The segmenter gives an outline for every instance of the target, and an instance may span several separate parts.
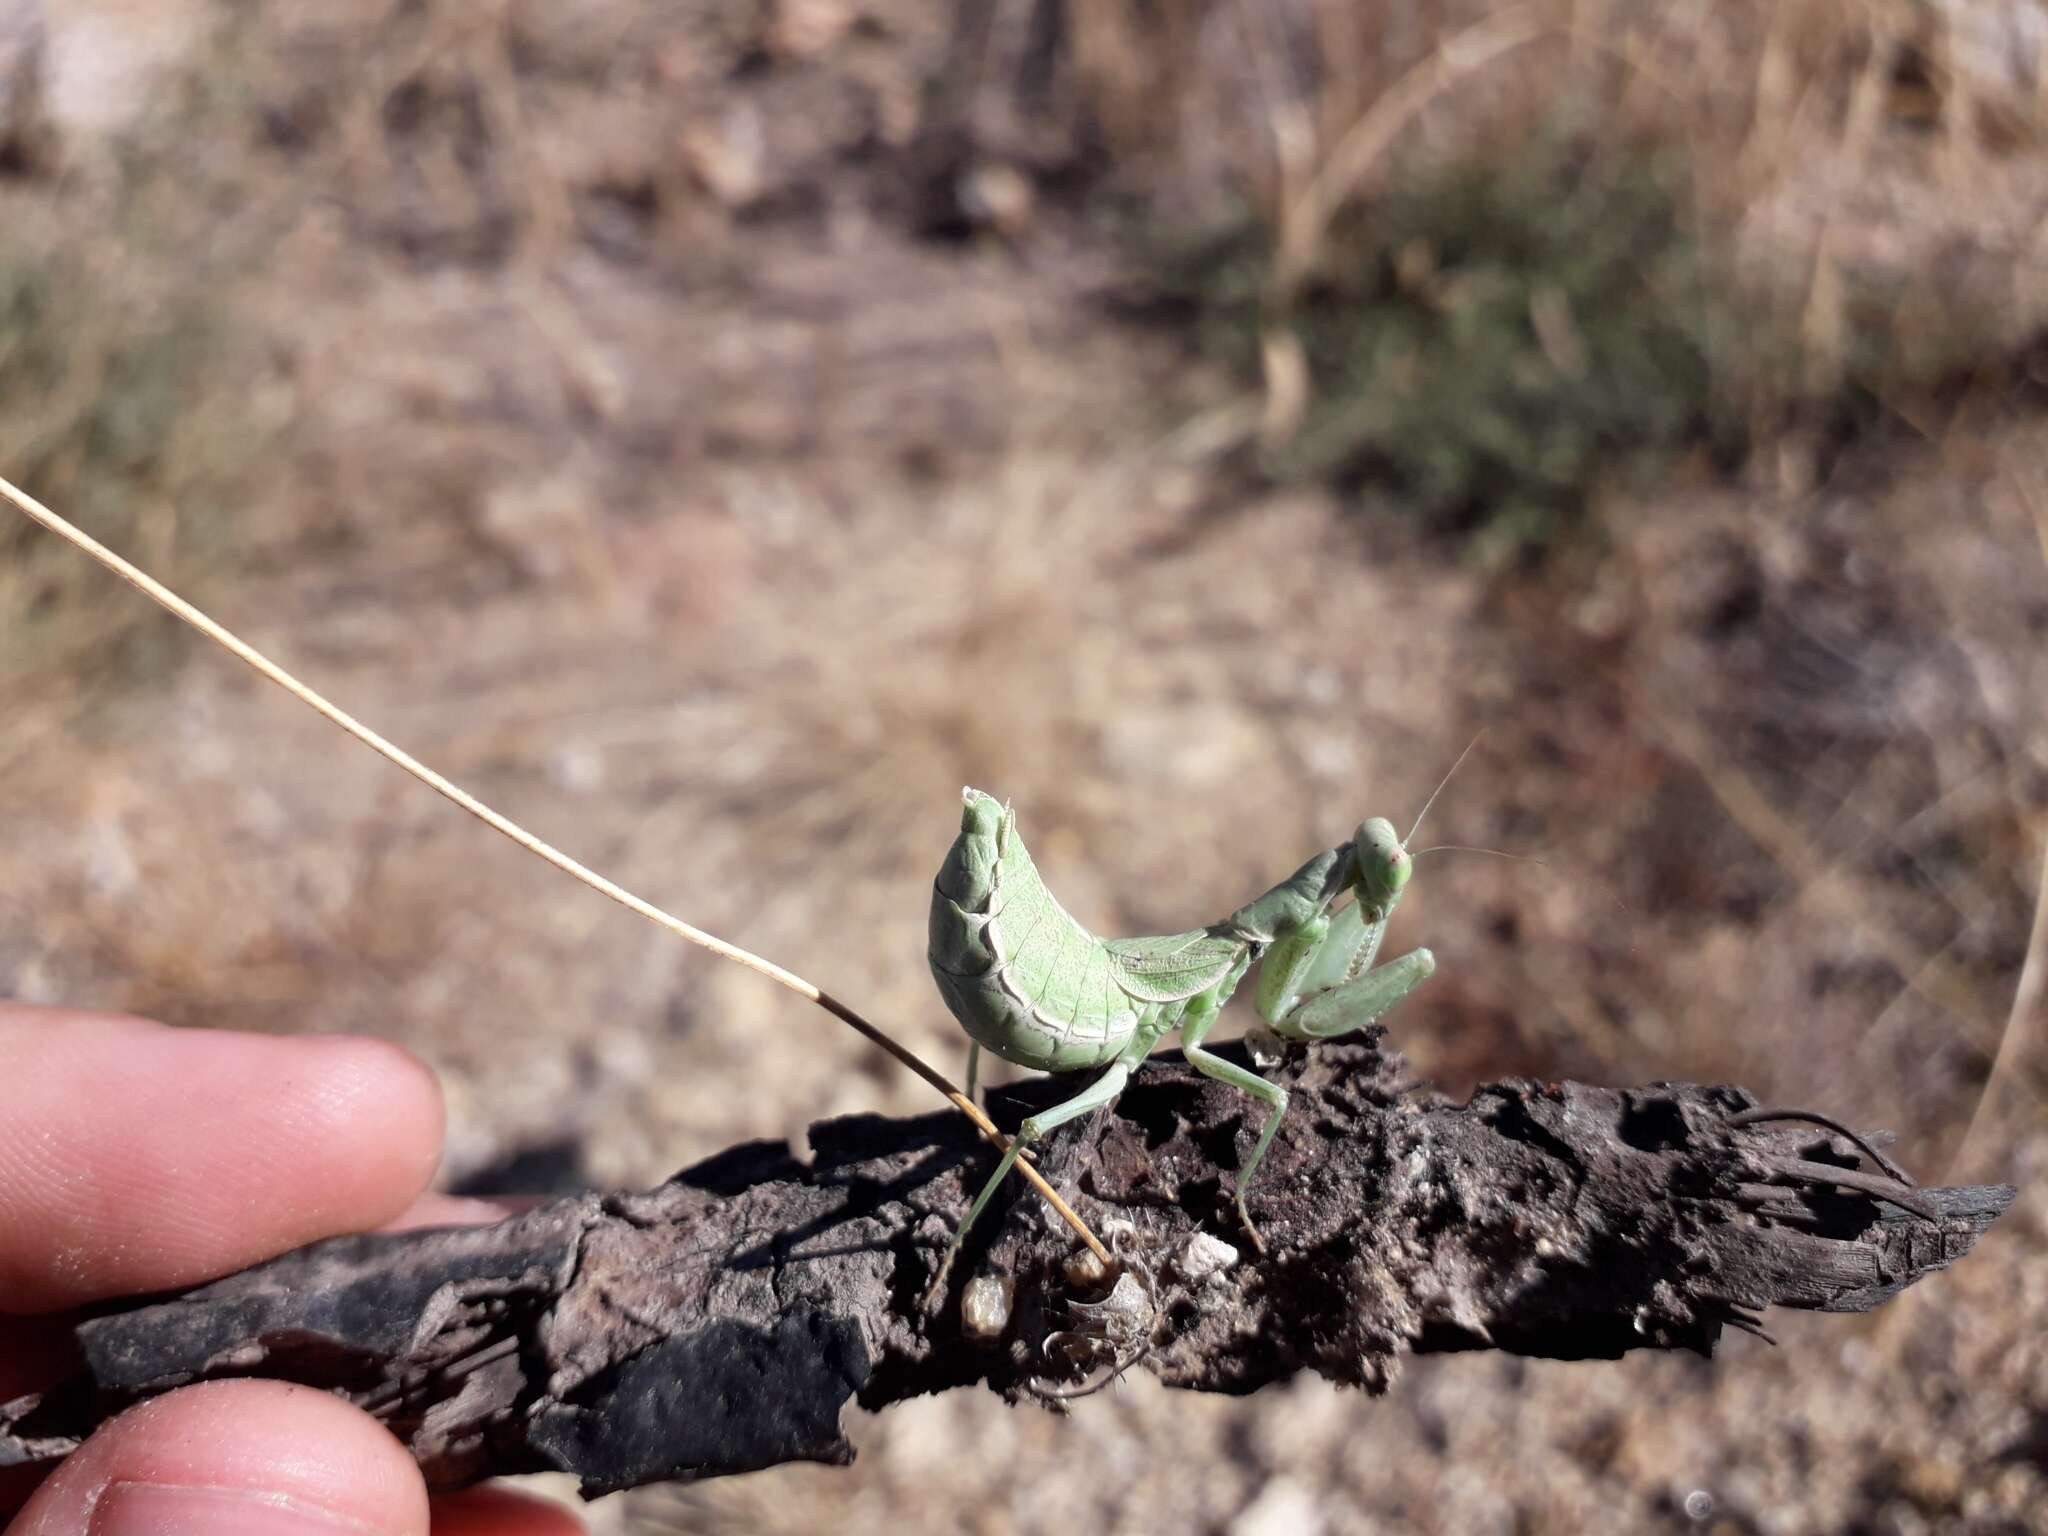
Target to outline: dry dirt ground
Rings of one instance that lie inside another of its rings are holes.
[[[2042,295],[2041,16],[2022,7],[1799,5],[1707,62],[1746,73],[1744,260],[1793,272],[1816,348],[1843,267],[1996,297],[1999,348],[1847,437],[1780,420],[1737,466],[1681,459],[1651,494],[1597,493],[1583,535],[1538,561],[1475,566],[1456,543],[1313,486],[1272,488],[1219,448],[1261,400],[1121,299],[1125,254],[1061,115],[1117,67],[1134,12],[1076,5],[1074,58],[1042,121],[1027,113],[1030,7],[996,6],[995,40],[961,111],[951,11],[928,0],[695,0],[683,5],[410,4],[287,23],[238,6],[49,4],[44,102],[55,129],[0,184],[0,443],[5,466],[452,777],[653,901],[812,976],[950,1067],[962,1052],[923,966],[925,896],[966,782],[1012,798],[1048,880],[1099,930],[1174,930],[1225,912],[1372,813],[1408,818],[1477,730],[1486,734],[1433,811],[1428,837],[1544,859],[1425,858],[1393,942],[1433,946],[1442,970],[1395,1026],[1416,1069],[1456,1088],[1497,1075],[1722,1079],[1899,1134],[1898,1156],[1923,1176],[2018,1181],[2022,1199],[1972,1259],[1870,1320],[1781,1316],[1716,1357],[1571,1365],[1435,1359],[1374,1401],[1306,1383],[1232,1402],[1129,1386],[1057,1417],[961,1391],[857,1424],[858,1463],[615,1498],[590,1512],[601,1532],[955,1528],[991,1532],[2048,1532],[2048,1041],[2040,896],[2048,825],[2048,396],[2031,338]],[[7,529],[0,545],[0,994],[260,1030],[372,1030],[418,1049],[449,1084],[451,1181],[533,1144],[571,1139],[598,1181],[642,1185],[727,1144],[847,1111],[928,1109],[928,1091],[809,1008],[642,925],[484,832],[219,655],[196,650],[71,556]],[[1222,174],[1228,92],[1189,95],[1185,154],[1159,180]],[[1458,8],[1418,6],[1382,28],[1382,50],[1422,58]],[[1575,34],[1617,52],[1616,6],[1586,6]],[[1167,8],[1195,31],[1250,8]]]

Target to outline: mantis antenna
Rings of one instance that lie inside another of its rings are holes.
[[[0,491],[30,519],[71,544],[337,726],[486,825],[587,886],[686,941],[761,974],[828,1012],[918,1075],[969,1118],[992,1145],[1007,1155],[1011,1145],[981,1108],[949,1080],[844,1003],[792,971],[686,923],[569,857],[379,735],[152,577],[94,539],[2,477]],[[1035,1169],[1020,1159],[1016,1168],[1106,1266],[1115,1267],[1111,1255],[1082,1219]]]
[[[1463,750],[1426,800],[1407,836],[1402,840],[1403,846],[1412,841],[1435,800],[1485,734],[1485,727],[1482,727]]]
[[[1486,728],[1482,727],[1463,750],[1425,802],[1403,845],[1411,842],[1435,800],[1462,764],[1486,733]],[[1426,854],[1442,851],[1460,851],[1484,854],[1514,862],[1527,862],[1546,867],[1547,861],[1541,857],[1509,853],[1495,849],[1465,845],[1435,845],[1429,848],[1411,852],[1411,858],[1418,858]]]

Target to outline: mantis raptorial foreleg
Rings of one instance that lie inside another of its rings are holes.
[[[1351,1033],[1377,1021],[1405,998],[1435,971],[1434,958],[1428,950],[1415,950],[1339,988],[1308,998],[1291,1017],[1292,1038],[1315,1041],[1327,1040]]]
[[[1329,919],[1321,919],[1276,942],[1263,961],[1257,1000],[1262,1019],[1284,1038],[1307,1041],[1331,1039],[1370,1025],[1410,994],[1434,970],[1433,958],[1426,949],[1408,953],[1374,970],[1387,920],[1368,921],[1364,904],[1352,904]]]

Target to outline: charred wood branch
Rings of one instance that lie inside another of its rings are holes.
[[[1165,1056],[1147,1066],[1112,1109],[1044,1144],[1042,1166],[1115,1246],[1121,1271],[1109,1275],[1028,1197],[986,1217],[947,1285],[927,1299],[937,1261],[992,1157],[957,1114],[839,1119],[814,1127],[809,1162],[776,1143],[737,1146],[645,1194],[573,1196],[493,1226],[329,1240],[174,1298],[118,1306],[75,1324],[78,1370],[47,1392],[0,1406],[0,1464],[62,1458],[102,1419],[147,1396],[207,1378],[262,1375],[333,1389],[386,1421],[440,1487],[543,1468],[578,1474],[587,1494],[803,1460],[846,1462],[840,1412],[979,1381],[1009,1395],[1061,1399],[1128,1368],[1183,1388],[1240,1393],[1305,1370],[1377,1392],[1406,1353],[1488,1348],[1555,1358],[1610,1358],[1644,1347],[1709,1352],[1725,1327],[1759,1330],[1768,1306],[1864,1312],[1965,1254],[2014,1197],[2012,1187],[1913,1188],[1861,1138],[1809,1112],[1768,1110],[1734,1087],[1494,1083],[1461,1104],[1400,1084],[1398,1061],[1362,1044],[1298,1055],[1276,1073],[1294,1099],[1250,1202],[1268,1251],[1254,1253],[1230,1215],[1229,1178],[1256,1122],[1247,1099]],[[1065,1091],[1042,1080],[996,1096],[1012,1121]]]

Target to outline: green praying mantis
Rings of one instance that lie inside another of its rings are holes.
[[[1244,1091],[1266,1107],[1265,1120],[1235,1185],[1238,1218],[1257,1247],[1264,1244],[1245,1207],[1247,1190],[1283,1119],[1289,1098],[1282,1087],[1209,1051],[1203,1044],[1224,1005],[1254,963],[1260,967],[1255,993],[1259,1016],[1284,1040],[1310,1042],[1343,1036],[1374,1022],[1414,991],[1436,968],[1431,951],[1421,947],[1374,969],[1386,926],[1412,874],[1412,856],[1389,820],[1369,818],[1349,841],[1314,856],[1291,876],[1216,924],[1178,934],[1126,939],[1100,939],[1068,914],[1047,889],[1017,831],[1015,811],[979,790],[967,788],[960,830],[933,884],[928,957],[939,992],[971,1038],[968,1093],[983,1049],[1013,1064],[1053,1072],[1106,1069],[1079,1094],[1025,1120],[955,1234],[950,1259],[1026,1148],[1056,1127],[1111,1103],[1158,1041],[1178,1028],[1185,1058],[1201,1073]],[[1332,913],[1347,891],[1357,899]]]

